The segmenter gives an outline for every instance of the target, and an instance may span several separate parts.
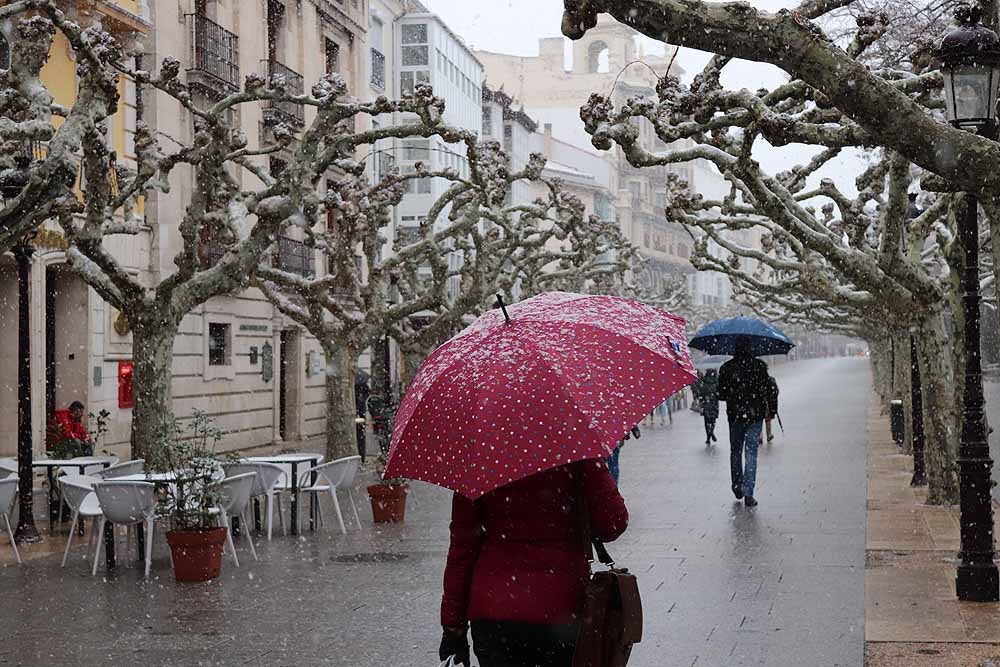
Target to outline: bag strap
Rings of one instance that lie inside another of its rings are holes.
[[[590,516],[584,479],[586,461],[577,465],[577,500],[579,507],[578,515],[581,535],[583,539],[583,546],[587,561],[592,562],[596,553],[598,561],[609,568],[613,568],[615,563],[601,540],[593,538],[590,523]]]

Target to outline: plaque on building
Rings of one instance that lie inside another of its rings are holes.
[[[270,382],[273,378],[273,348],[269,342],[265,342],[261,351],[262,377],[265,382]]]

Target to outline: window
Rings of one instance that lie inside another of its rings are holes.
[[[406,24],[401,27],[401,36],[402,44],[406,45],[417,44],[425,44],[428,42],[427,35],[427,24]]]
[[[504,123],[504,129],[503,148],[510,159],[513,148],[513,127],[511,123]]]
[[[340,71],[340,45],[326,37],[324,40],[325,52],[325,73],[330,74],[335,73]]]
[[[405,71],[400,73],[400,91],[403,96],[413,95],[416,85],[429,83],[429,71],[425,70],[420,70],[416,71]]]
[[[428,161],[430,157],[429,140],[403,140],[403,159],[410,161]]]
[[[429,46],[423,45],[421,46],[403,46],[401,50],[401,65],[404,67],[429,66]]]
[[[227,323],[210,322],[209,327],[208,350],[208,362],[210,366],[227,366],[231,364],[231,325]]]
[[[492,107],[488,104],[483,106],[482,111],[482,119],[483,137],[492,137]]]
[[[371,48],[383,51],[383,22],[377,17],[371,15],[370,19],[368,41]]]

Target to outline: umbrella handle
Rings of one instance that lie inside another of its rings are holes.
[[[511,319],[506,308],[503,298],[501,294],[497,293],[496,296],[496,300],[498,305],[502,311],[506,321],[506,323],[510,323]]]

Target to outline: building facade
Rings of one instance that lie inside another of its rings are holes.
[[[352,92],[369,97],[370,55],[367,38],[370,16],[368,0],[266,0],[240,3],[218,0],[155,2],[89,0],[75,4],[80,22],[95,21],[133,43],[138,65],[155,71],[167,55],[182,63],[182,81],[189,86],[196,103],[205,104],[241,88],[246,74],[281,75],[291,90],[305,91],[326,72],[340,72]],[[183,419],[202,409],[226,434],[219,449],[246,448],[320,441],[326,428],[325,362],[317,342],[252,289],[240,294],[211,299],[184,318],[173,351],[173,390],[175,414]],[[34,397],[33,431],[36,450],[44,447],[45,427],[53,411],[79,399],[91,413],[108,410],[111,428],[99,448],[121,455],[129,453],[132,340],[127,321],[65,266],[64,241],[56,229],[41,233],[32,271],[32,386]],[[172,173],[169,193],[153,192],[137,211],[145,224],[139,235],[111,237],[104,242],[118,262],[146,284],[154,285],[170,275],[182,243],[178,227],[193,186],[192,171],[181,166]],[[123,76],[121,110],[108,122],[109,143],[127,166],[133,159],[136,121],[143,120],[167,149],[192,140],[194,119],[175,100],[151,90],[139,90]],[[314,109],[288,104],[244,105],[231,120],[247,135],[251,148],[267,141],[277,121],[300,129],[311,119]],[[284,269],[310,275],[321,269],[316,256],[291,232],[277,241],[270,260]],[[59,37],[45,79],[60,103],[71,103],[76,90],[75,67]],[[16,450],[16,382],[0,383],[0,455]],[[10,261],[0,262],[0,296],[7,313],[0,321],[4,333],[16,337],[16,281]],[[16,378],[15,347],[0,350],[0,372]],[[284,166],[280,154],[262,165],[276,171]],[[243,187],[253,188],[247,173],[242,173]],[[205,261],[211,261],[211,249],[205,244]]]
[[[594,91],[609,95],[617,105],[636,95],[654,98],[657,78],[670,65],[672,74],[680,75],[683,70],[666,58],[643,53],[635,42],[636,32],[605,15],[601,15],[596,26],[582,39],[572,43],[572,62],[568,70],[564,63],[564,39],[560,37],[540,39],[538,56],[520,56],[482,51],[475,52],[485,66],[488,85],[502,89],[524,106],[524,110],[542,126],[544,133],[591,154],[595,151],[579,117],[580,108]],[[608,187],[613,195],[614,216],[626,237],[639,249],[647,261],[644,273],[636,278],[652,291],[665,280],[694,274],[689,260],[693,249],[692,238],[678,225],[667,221],[663,213],[666,200],[665,182],[668,174],[675,174],[700,192],[725,186],[717,172],[705,164],[690,163],[639,169],[631,166],[620,149],[616,147],[603,155],[610,163],[613,174]],[[651,124],[640,122],[640,143],[649,151],[659,151],[668,148],[656,135]],[[704,289],[716,295],[715,279],[687,277],[693,300],[700,301]],[[730,288],[725,280],[724,297],[728,301]]]
[[[89,404],[94,411],[112,405],[117,388],[116,375],[118,368],[114,355],[103,355],[107,333],[114,326],[95,294],[66,265],[66,240],[56,225],[46,225],[34,239],[29,281],[30,389],[33,397],[31,418],[32,442],[37,449],[44,448],[46,426],[53,412],[76,400]],[[14,455],[18,447],[17,404],[19,384],[17,365],[18,313],[18,280],[12,256],[0,256],[0,335],[9,343],[0,348],[0,456]],[[139,52],[151,33],[152,18],[145,0],[85,0],[63,3],[68,17],[83,26],[98,25],[114,35],[130,52]],[[117,113],[108,120],[104,129],[108,145],[127,165],[134,160],[134,133],[139,111],[135,83],[123,76],[119,82],[120,99]],[[63,35],[57,31],[49,58],[40,76],[57,103],[70,108],[77,96],[76,65],[71,47]],[[115,244],[117,253],[143,256],[137,243],[124,239]],[[0,58],[9,58],[6,36],[0,42]],[[120,432],[111,435],[113,439],[122,437]],[[136,212],[143,213],[141,200]]]

